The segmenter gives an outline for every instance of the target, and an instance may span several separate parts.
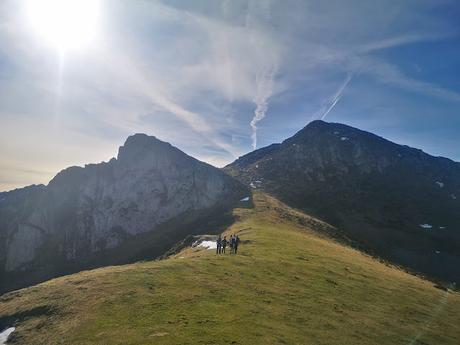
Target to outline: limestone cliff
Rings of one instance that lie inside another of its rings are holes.
[[[242,197],[248,195],[246,187],[216,168],[193,158],[167,143],[143,134],[130,136],[119,150],[118,157],[106,163],[93,164],[83,167],[71,167],[62,171],[46,186],[35,186],[0,194],[0,291],[20,287],[58,275],[101,265],[122,263],[161,255],[173,244],[187,235],[199,232],[205,222],[219,220]]]

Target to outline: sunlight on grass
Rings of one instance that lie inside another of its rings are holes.
[[[239,255],[215,255],[214,251],[190,248],[166,260],[103,268],[60,278],[26,289],[4,295],[1,300],[0,315],[9,315],[38,306],[48,306],[52,312],[24,320],[15,331],[19,343],[40,344],[212,344],[411,344],[456,344],[460,336],[460,298],[458,293],[440,291],[431,283],[379,262],[361,253],[322,236],[294,221],[299,214],[262,193],[255,193],[254,198],[256,209],[247,208],[235,210],[239,220],[227,230],[227,235],[238,232],[242,241]]]

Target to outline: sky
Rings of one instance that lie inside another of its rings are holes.
[[[0,0],[0,192],[40,182],[46,184],[56,173],[69,166],[106,161],[113,157],[129,135],[142,132],[171,143],[188,154],[219,167],[254,149],[284,140],[315,119],[343,123],[372,132],[395,142],[423,149],[427,153],[460,161],[460,3],[456,0],[327,0],[196,0],[192,1],[94,0]]]

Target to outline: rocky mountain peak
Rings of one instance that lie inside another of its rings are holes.
[[[459,199],[460,191],[460,164],[445,158],[434,157],[420,150],[397,144],[371,133],[342,124],[313,121],[290,138],[277,145],[269,146],[247,154],[225,168],[227,172],[254,188],[260,188],[274,195],[290,205],[313,214],[344,230],[349,237],[371,252],[429,275],[449,279],[458,274],[460,227]]]
[[[320,120],[315,120],[306,125],[303,129],[296,133],[293,137],[287,139],[282,143],[298,143],[316,141],[320,139],[339,139],[339,141],[348,141],[352,138],[366,141],[383,142],[390,143],[390,142],[371,133],[340,123],[331,123]]]
[[[47,185],[27,193],[27,189],[2,194],[0,205],[0,292],[24,286],[59,275],[97,266],[129,262],[161,255],[175,243],[195,231],[200,231],[207,222],[216,224],[228,218],[227,212],[250,192],[245,186],[218,169],[195,159],[169,144],[147,134],[136,134],[129,137],[119,149],[118,157],[107,162],[64,169]]]
[[[125,142],[124,145],[119,148],[117,159],[123,161],[125,160],[140,159],[153,154],[166,153],[166,154],[178,151],[180,151],[168,143],[160,140],[154,136],[150,136],[142,133],[138,133],[128,137]]]

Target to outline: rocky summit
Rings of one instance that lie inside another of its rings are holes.
[[[290,138],[279,144],[274,144],[247,154],[226,167],[225,170],[253,188],[268,192],[290,205],[314,215],[338,227],[353,244],[368,252],[429,276],[448,281],[457,281],[460,276],[460,164],[445,158],[431,156],[420,150],[396,144],[370,133],[342,124],[314,121]]]
[[[218,223],[225,221],[227,212],[243,197],[248,195],[247,188],[220,170],[193,158],[167,143],[145,134],[136,134],[129,137],[119,150],[118,157],[106,162],[78,167],[71,167],[58,173],[48,185],[32,186],[0,194],[0,292],[26,286],[56,276],[98,266],[124,263],[159,256],[187,235],[203,232],[206,225],[212,223],[214,231],[218,230]]]

